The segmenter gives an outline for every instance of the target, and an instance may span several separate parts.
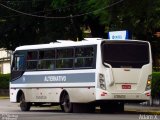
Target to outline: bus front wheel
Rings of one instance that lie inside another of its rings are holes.
[[[21,111],[29,111],[31,106],[31,104],[30,103],[25,101],[25,97],[23,93],[22,93],[20,97],[20,105]]]

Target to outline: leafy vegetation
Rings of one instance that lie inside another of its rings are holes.
[[[16,12],[1,5],[0,8],[0,16],[0,46],[12,50],[14,50],[17,46],[29,44],[34,44],[54,42],[57,39],[68,39],[77,40],[77,38],[82,39],[84,36],[83,32],[85,28],[89,28],[91,31],[91,37],[100,37],[107,38],[107,31],[120,30],[128,30],[132,35],[134,39],[140,39],[150,41],[152,46],[154,66],[159,66],[160,50],[160,38],[154,35],[156,32],[160,30],[160,18],[159,14],[160,10],[160,1],[158,0],[150,1],[152,0],[143,0],[139,1],[133,0],[86,0],[37,0],[31,0],[23,1],[15,0],[9,1],[1,0],[0,3],[16,10],[31,14],[32,15],[28,15]],[[64,17],[60,19],[54,18],[52,18],[57,17]],[[38,16],[44,16],[42,17],[36,17]],[[46,18],[48,17],[53,17],[51,18]]]
[[[9,89],[9,86],[10,74],[0,74],[0,89]]]
[[[153,98],[157,98],[158,97],[159,99],[160,95],[160,72],[153,72],[152,77],[152,96]]]

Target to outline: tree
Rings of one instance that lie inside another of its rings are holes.
[[[39,31],[38,31],[42,26],[42,24],[39,24],[43,22],[43,21],[36,18],[30,17],[20,14],[18,14],[7,9],[1,7],[1,10],[2,8],[4,12],[1,12],[1,20],[3,20],[0,27],[1,31],[0,32],[1,43],[1,47],[5,47],[5,48],[13,50],[18,46],[28,44],[32,44],[36,43],[36,38],[39,33]],[[14,9],[19,8],[20,11],[32,12],[36,9],[41,10],[40,6],[42,6],[43,3],[39,4],[39,5],[35,5],[35,3],[30,0],[28,1],[16,1],[12,0],[14,1],[5,1],[2,3]]]
[[[133,1],[135,0],[119,0],[121,1],[115,0],[102,0],[98,1],[94,0],[89,0],[90,8],[88,8],[94,10],[100,8],[106,8],[101,11],[94,12],[93,14],[99,19],[101,25],[102,24],[108,27],[107,31],[125,30],[129,30],[130,34],[131,32],[134,39],[136,39],[145,40],[150,42],[152,46],[153,59],[155,66],[159,66],[160,64],[160,62],[157,60],[160,59],[160,38],[157,38],[154,34],[157,32],[155,31],[160,31],[160,18],[159,14],[160,10],[160,1],[158,0],[153,1],[149,0]],[[118,4],[113,4],[116,3]]]
[[[123,30],[125,29],[132,33],[133,38],[138,39],[146,40],[151,42],[155,56],[158,56],[160,47],[158,45],[160,40],[154,35],[156,31],[160,29],[160,17],[158,13],[160,12],[160,1],[156,0],[155,1],[147,0],[136,1],[132,0],[86,0],[76,0],[78,1],[70,0],[35,0],[21,1],[14,0],[10,1],[2,1],[2,3],[14,9],[18,8],[18,10],[35,15],[43,16],[45,18],[40,17],[27,16],[13,12],[3,7],[0,7],[1,12],[0,15],[0,36],[1,40],[0,47],[6,47],[9,49],[13,49],[18,46],[28,44],[33,44],[53,42],[57,39],[69,39],[76,40],[77,38],[82,39],[84,34],[82,34],[84,26],[89,26],[91,30],[92,37],[102,37],[106,38],[106,34],[108,31],[119,30]],[[63,19],[49,19],[44,16],[52,16],[63,17]]]
[[[82,4],[83,3],[85,2],[83,0],[79,0],[75,2],[76,1],[70,0],[52,0],[52,5],[53,9],[56,9],[56,11],[59,16],[59,17],[66,16],[66,18],[64,19],[62,19],[62,21],[66,21],[67,23],[68,24],[63,24],[65,29],[62,30],[67,34],[63,37],[66,39],[68,39],[68,38],[73,40],[77,40],[77,38],[82,39],[82,33],[81,26],[83,26],[83,17],[77,17],[79,16],[75,17],[74,15],[78,15],[80,13]]]
[[[70,24],[70,19],[65,20],[53,19],[49,19],[45,18],[45,16],[58,16],[59,13],[55,10],[52,9],[50,0],[36,0],[20,1],[14,0],[12,1],[6,1],[0,2],[7,6],[11,8],[25,13],[29,13],[33,15],[42,16],[44,16],[43,18],[41,17],[30,16],[23,14],[18,13],[9,9],[7,9],[1,6],[0,9],[2,11],[4,11],[0,13],[0,47],[4,47],[8,49],[13,50],[17,47],[22,45],[37,44],[44,43],[53,42],[57,39],[61,39],[68,38],[69,35],[65,32],[63,32],[65,28],[65,24]]]
[[[90,30],[91,28],[91,33],[92,37],[104,37],[105,25],[106,24],[101,24],[99,17],[99,16],[93,14],[95,9],[93,5],[98,1],[92,0],[87,1],[83,0],[79,0],[75,2],[76,1],[70,0],[53,0],[52,4],[53,8],[60,8],[58,7],[68,6],[66,11],[64,9],[66,16],[71,15],[72,15],[73,26],[75,33],[74,35],[80,37],[78,38],[82,38],[82,30],[80,28],[89,26]],[[63,7],[65,8],[67,7]]]
[[[97,18],[100,23],[98,24],[105,25],[108,29],[108,31],[126,29],[130,31],[136,39],[143,39],[148,40],[147,37],[151,34],[147,34],[150,33],[153,35],[155,28],[160,27],[160,22],[158,12],[159,14],[160,5],[160,1],[143,0],[139,1],[127,0],[99,0],[101,1],[93,0],[89,0],[85,6],[87,7],[84,7],[85,11],[94,11],[92,15],[91,13],[90,16],[95,16],[93,17],[92,17],[95,21]]]

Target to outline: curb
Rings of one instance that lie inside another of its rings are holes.
[[[143,114],[156,115],[160,115],[160,111],[146,110],[147,111],[139,110],[125,110],[126,112],[135,113]]]

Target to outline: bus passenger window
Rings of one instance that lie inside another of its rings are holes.
[[[94,65],[93,61],[94,57],[94,50],[92,46],[87,46],[89,47],[77,47],[75,50],[75,62],[74,60],[75,64],[75,67],[78,68],[92,68]]]
[[[56,68],[59,69],[69,69],[73,68],[73,59],[60,59],[56,61]]]
[[[27,69],[30,70],[37,69],[37,61],[28,61],[27,64]]]
[[[73,67],[74,52],[74,49],[72,48],[64,48],[62,49],[57,49],[56,60],[56,69],[72,69]]]
[[[38,51],[29,51],[27,54],[27,69],[30,70],[36,70],[37,68],[38,55]]]
[[[86,67],[92,67],[93,65],[93,58],[86,58],[85,61],[85,63],[84,63]]]
[[[55,65],[53,64],[55,64],[53,60],[39,60],[38,65],[38,69],[45,70],[53,70]]]
[[[37,51],[30,51],[32,52],[28,52],[27,56],[27,60],[33,60],[37,59],[38,55]]]
[[[39,59],[55,59],[55,50],[40,50],[39,53]]]
[[[54,70],[55,64],[55,59],[54,61],[55,57],[55,50],[53,49],[51,50],[41,50],[40,49],[39,54],[38,69],[41,70]]]

